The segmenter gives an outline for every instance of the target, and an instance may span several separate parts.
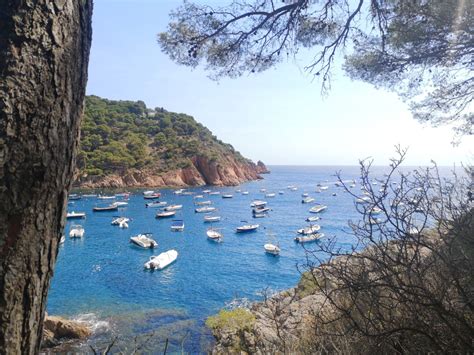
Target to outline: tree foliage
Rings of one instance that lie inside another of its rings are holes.
[[[408,101],[416,119],[436,124],[456,122],[458,133],[472,134],[472,103],[474,88],[473,68],[474,26],[474,2],[464,0],[415,0],[411,1],[393,0],[336,0],[313,1],[309,0],[249,0],[235,1],[224,7],[214,7],[187,2],[171,13],[171,21],[166,32],[159,34],[158,40],[164,52],[178,63],[194,67],[203,62],[214,78],[226,76],[235,77],[247,72],[260,72],[273,66],[286,57],[296,55],[301,48],[314,50],[314,58],[305,68],[315,75],[321,77],[323,92],[330,88],[331,70],[335,60],[341,53],[347,54],[345,68],[351,77],[396,90]]]
[[[87,96],[86,101],[79,156],[77,163],[82,173],[90,175],[102,175],[112,173],[120,173],[130,169],[150,168],[165,171],[190,166],[190,159],[198,155],[211,159],[219,160],[223,155],[233,155],[239,160],[246,160],[229,145],[223,143],[214,136],[208,129],[188,115],[169,112],[161,108],[157,110],[148,109],[142,101],[114,101],[100,98],[96,96]]]

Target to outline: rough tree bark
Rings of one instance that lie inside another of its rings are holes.
[[[0,353],[15,354],[33,354],[39,351],[47,294],[57,255],[58,244],[64,225],[64,216],[67,197],[71,182],[80,129],[80,123],[84,99],[91,37],[92,0],[0,0]]]

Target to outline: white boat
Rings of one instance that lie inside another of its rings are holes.
[[[161,193],[159,192],[153,192],[152,194],[148,194],[143,196],[145,200],[146,199],[152,200],[157,199],[161,197]]]
[[[86,217],[86,213],[84,212],[77,212],[71,211],[73,212],[68,212],[66,216],[67,219],[81,219]]]
[[[201,199],[205,197],[202,195],[196,195],[195,197],[194,195],[194,199]]]
[[[140,234],[132,237],[130,238],[130,242],[142,248],[148,249],[152,249],[158,246],[157,242],[151,238],[152,234],[150,233],[143,233],[145,234]]]
[[[268,214],[264,213],[255,213],[251,216],[254,218],[264,218],[268,216]]]
[[[236,232],[240,233],[247,232],[255,231],[259,226],[259,224],[250,224],[248,225],[244,225],[236,228]]]
[[[165,211],[161,212],[158,212],[155,217],[158,218],[166,218],[174,216],[176,213],[176,211]]]
[[[305,219],[307,220],[305,221],[310,222],[314,222],[319,220],[321,218],[318,216],[311,216]]]
[[[210,190],[203,190],[202,192],[206,194],[208,194],[212,191]]]
[[[183,205],[171,205],[166,207],[165,206],[164,211],[176,211],[182,209]]]
[[[265,188],[261,188],[260,191],[261,192],[265,193],[266,191],[266,189]]]
[[[302,196],[304,198],[309,196],[309,194],[307,193],[303,193]]]
[[[248,191],[244,191],[240,194],[244,195],[248,195],[250,193]]]
[[[216,209],[215,207],[207,206],[203,207],[197,208],[195,210],[196,213],[207,213],[215,211]]]
[[[357,198],[355,202],[358,204],[365,204],[371,202],[371,198],[368,196],[364,196],[360,198]]]
[[[64,244],[66,237],[65,239],[65,235],[62,235],[60,239],[59,244]]]
[[[322,233],[321,233],[312,234],[312,235],[296,237],[294,240],[299,243],[303,243],[312,242],[316,241],[324,237],[324,234]]]
[[[130,194],[129,192],[124,192],[122,193],[118,193],[114,195],[117,197],[123,197],[127,198],[131,195]]]
[[[221,220],[221,217],[219,216],[204,216],[204,222],[217,222]]]
[[[299,189],[297,187],[293,187],[289,190],[293,191],[297,191]]]
[[[253,214],[266,213],[270,211],[271,209],[267,207],[261,207],[257,208],[253,208],[252,211]]]
[[[209,195],[220,195],[220,192],[218,191],[212,191],[214,192],[210,192]]]
[[[196,201],[194,204],[197,206],[210,205],[213,203],[209,200],[205,200],[207,201]]]
[[[112,196],[100,195],[96,197],[101,200],[109,200],[117,198],[115,196],[115,195]]]
[[[297,231],[298,234],[306,235],[310,235],[315,233],[319,231],[321,227],[318,225],[311,225],[311,226],[304,228],[302,228],[298,230]]]
[[[184,229],[184,221],[182,220],[173,220],[171,227],[171,230],[174,231],[183,231]]]
[[[123,207],[128,205],[128,202],[122,201],[118,201],[111,204],[114,205],[118,207]]]
[[[332,196],[337,196],[337,193],[333,193]]]
[[[97,194],[83,194],[82,197],[85,198],[96,198],[97,196]]]
[[[266,253],[274,255],[279,255],[279,254],[281,250],[279,246],[278,245],[270,244],[272,243],[268,243],[264,245],[264,249]]]
[[[81,225],[75,224],[77,225],[72,225],[69,234],[70,238],[82,238],[84,235],[85,231],[83,226]]]
[[[276,196],[276,194],[274,193],[267,193],[265,196],[265,197],[272,198]]]
[[[308,211],[311,213],[318,213],[323,211],[328,208],[326,207],[328,206],[322,205],[317,205],[313,207]]]
[[[377,207],[374,207],[368,212],[372,215],[376,215],[382,213],[382,209],[381,209]]]
[[[266,205],[267,203],[266,201],[256,200],[252,202],[250,206],[253,207],[262,207]]]
[[[169,251],[162,253],[157,256],[151,256],[148,262],[145,263],[144,266],[147,269],[154,269],[161,270],[173,263],[177,258],[179,253],[175,250],[169,250]]]
[[[350,187],[351,188],[355,188],[356,185],[355,184],[351,184]]]
[[[304,203],[308,204],[306,203],[311,203],[315,201],[315,199],[311,197],[307,197],[303,199],[302,202],[302,203],[306,204]]]
[[[129,218],[123,217],[119,217],[113,220],[112,220],[111,224],[113,225],[117,225],[121,228],[128,228],[128,223],[130,220]]]
[[[224,194],[223,193],[222,198],[233,198],[233,195],[231,194]]]
[[[326,190],[330,187],[328,186],[321,186],[320,189],[322,191]]]
[[[221,242],[223,238],[223,236],[220,232],[213,228],[209,228],[206,233],[208,238],[211,240]]]
[[[148,191],[144,191],[143,194],[144,195],[150,195],[155,193],[155,191],[151,190],[146,190]]]
[[[183,194],[185,191],[184,189],[177,189],[179,190],[175,190],[173,193],[177,195]]]
[[[167,202],[166,201],[162,201],[160,202],[154,202],[146,203],[146,207],[153,208],[162,207],[167,205]]]

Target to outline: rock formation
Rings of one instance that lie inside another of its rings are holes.
[[[91,331],[88,326],[80,322],[65,319],[60,317],[54,316],[50,316],[46,315],[44,322],[43,331],[42,348],[50,348],[58,345],[61,340],[71,339],[75,339],[80,340],[85,339],[91,335]]]

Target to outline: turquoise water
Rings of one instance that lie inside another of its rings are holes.
[[[154,219],[157,208],[147,208],[141,191],[135,191],[130,198],[128,206],[119,212],[92,213],[92,208],[100,201],[95,198],[84,198],[69,206],[69,211],[85,211],[88,217],[81,222],[86,229],[83,240],[71,240],[68,236],[70,221],[66,227],[66,241],[60,248],[57,265],[48,300],[48,313],[76,317],[93,314],[94,321],[105,320],[114,333],[131,335],[146,332],[172,323],[188,335],[184,346],[187,351],[203,351],[211,339],[209,332],[202,328],[206,317],[215,313],[233,299],[259,300],[264,289],[280,290],[292,287],[298,282],[300,275],[298,268],[306,263],[306,250],[293,241],[296,230],[307,225],[304,219],[311,215],[308,211],[312,204],[301,204],[301,193],[306,192],[320,203],[328,205],[328,209],[321,214],[321,231],[328,236],[337,236],[340,244],[350,246],[352,241],[347,225],[348,220],[358,220],[358,215],[352,197],[334,185],[336,171],[342,170],[344,179],[358,179],[359,167],[292,167],[274,166],[264,180],[246,183],[238,187],[208,187],[214,191],[234,194],[233,199],[224,199],[219,195],[205,195],[205,199],[211,199],[223,220],[214,224],[224,235],[224,243],[213,243],[206,238],[206,230],[210,225],[203,222],[203,214],[194,212],[193,196],[174,195],[172,190],[163,189],[161,200],[173,204],[183,204],[183,208],[175,217],[185,221],[185,232],[170,231],[171,219]],[[178,260],[164,271],[144,272],[143,265],[150,256],[175,248],[179,254]],[[129,243],[129,237],[144,232],[151,232],[160,246],[153,251],[138,249]],[[268,241],[264,227],[277,235],[282,250],[279,258],[265,254],[263,245]],[[267,218],[252,219],[250,204],[254,199],[265,199],[272,210]],[[245,221],[261,224],[257,232],[237,235],[234,229]],[[121,229],[109,223],[117,214],[132,218],[128,229]],[[314,193],[319,182],[329,185],[329,189],[321,193]],[[274,198],[265,198],[261,188],[277,194]],[[383,177],[383,168],[375,169],[374,177]],[[298,186],[297,192],[287,189],[288,184]],[[206,188],[200,187],[187,190],[199,193]],[[133,329],[127,326],[126,319],[133,320]],[[249,192],[248,196],[237,193],[236,189]],[[354,190],[359,193],[361,187],[358,183]],[[277,193],[284,190],[283,196]]]

